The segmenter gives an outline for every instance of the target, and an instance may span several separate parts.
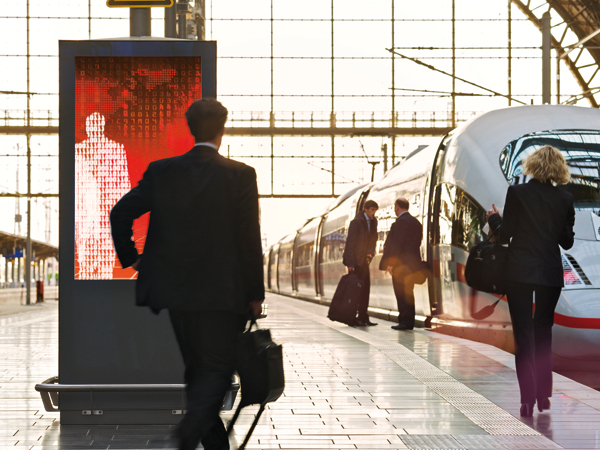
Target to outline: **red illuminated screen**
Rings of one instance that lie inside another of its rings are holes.
[[[75,280],[130,279],[137,277],[133,269],[123,269],[116,258],[111,236],[109,218],[110,210],[121,197],[137,184],[151,161],[182,154],[192,148],[194,142],[183,114],[194,100],[201,98],[201,66],[199,57],[76,57],[75,120],[75,196]],[[134,222],[134,239],[139,252],[143,251],[148,221],[148,213]]]

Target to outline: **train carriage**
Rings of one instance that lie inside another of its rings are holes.
[[[465,284],[464,270],[469,248],[486,237],[485,212],[493,204],[502,209],[509,184],[527,182],[522,173],[522,160],[541,145],[552,145],[561,150],[569,165],[572,176],[570,183],[562,187],[574,195],[576,214],[574,248],[562,252],[565,286],[556,310],[553,350],[557,367],[596,379],[600,374],[600,112],[590,108],[543,105],[513,107],[484,113],[455,129],[437,145],[418,149],[389,171],[377,182],[356,188],[342,196],[320,215],[311,219],[300,229],[284,240],[292,255],[293,267],[287,261],[282,273],[269,265],[270,276],[268,288],[274,291],[279,289],[272,276],[279,272],[279,287],[286,276],[284,293],[328,303],[344,270],[342,256],[349,223],[367,199],[375,200],[381,206],[377,213],[379,234],[376,254],[371,265],[371,292],[370,309],[373,314],[392,318],[398,315],[390,277],[378,269],[385,239],[395,218],[393,204],[397,197],[406,197],[410,203],[410,211],[423,225],[422,257],[432,268],[427,283],[415,287],[415,303],[418,319],[439,331],[493,344],[510,350],[512,345],[510,318],[505,299],[475,291]],[[276,247],[281,266],[283,240],[270,250],[270,262]],[[600,387],[600,380],[590,382]]]

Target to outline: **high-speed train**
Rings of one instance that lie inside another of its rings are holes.
[[[378,239],[376,253],[370,267],[371,282],[370,315],[393,319],[397,316],[397,309],[390,276],[378,269],[387,233],[395,220],[394,201],[401,196],[410,200],[410,211],[423,225],[422,257],[430,266],[430,275],[425,284],[415,287],[415,303],[418,322],[437,331],[487,343],[509,350],[514,347],[508,306],[505,299],[471,289],[465,282],[464,270],[469,248],[486,237],[485,213],[493,204],[502,209],[508,185],[527,182],[522,170],[523,159],[538,147],[549,144],[561,150],[569,165],[572,176],[568,185],[561,187],[574,194],[576,214],[574,246],[567,251],[561,249],[565,284],[556,310],[553,347],[556,370],[594,387],[600,386],[600,110],[589,108],[544,105],[513,107],[487,112],[472,119],[445,136],[438,145],[421,148],[411,153],[376,182],[355,188],[336,199],[330,206],[267,250],[264,255],[265,285],[269,291],[328,304],[340,278],[346,271],[341,260],[349,224],[368,198],[378,202]]]

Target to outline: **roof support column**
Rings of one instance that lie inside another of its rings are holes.
[[[550,104],[551,100],[551,85],[550,87],[551,79],[551,25],[550,27],[551,18],[550,14],[547,10],[542,16],[542,104]]]

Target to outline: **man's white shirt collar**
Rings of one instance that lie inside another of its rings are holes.
[[[218,151],[218,147],[214,144],[210,142],[202,142],[194,144],[194,147],[199,146],[207,146],[213,148],[213,149]]]

